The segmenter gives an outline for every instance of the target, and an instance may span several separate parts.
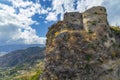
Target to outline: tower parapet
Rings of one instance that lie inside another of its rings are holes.
[[[82,13],[76,12],[68,12],[70,13],[65,13],[64,16],[64,21],[65,23],[70,24],[78,25],[78,26],[83,28],[83,24]]]
[[[100,25],[104,26],[102,25],[107,26],[108,26],[107,17],[106,9],[104,7],[98,6],[99,7],[94,7],[90,9],[89,9],[83,13],[83,21],[84,27],[86,31],[92,30],[93,31],[97,31],[94,29],[98,28],[95,26],[98,25],[96,26]]]

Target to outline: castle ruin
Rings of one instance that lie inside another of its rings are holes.
[[[40,77],[40,80],[120,80],[120,76],[119,75],[113,76],[119,71],[120,74],[120,70],[119,66],[112,67],[110,66],[114,63],[116,64],[116,60],[115,62],[111,63],[111,57],[116,56],[116,51],[113,45],[116,44],[115,41],[115,39],[112,33],[111,32],[109,25],[107,21],[107,13],[105,8],[100,6],[96,7],[94,7],[82,13],[76,12],[65,13],[63,21],[59,21],[55,24],[50,27],[48,32],[46,36],[47,36],[46,46],[45,61],[45,68],[43,73]],[[107,64],[106,62],[107,60]]]

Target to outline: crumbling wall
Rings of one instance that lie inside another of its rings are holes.
[[[78,12],[68,12],[70,13],[65,13],[64,16],[64,22],[67,23],[79,25],[83,25],[83,23],[82,14]]]
[[[88,10],[83,13],[83,22],[85,30],[89,32],[95,32],[100,35],[97,36],[101,37],[104,41],[106,38],[106,41],[104,43],[105,46],[109,48],[114,42],[115,44],[115,38],[113,38],[113,36],[111,32],[110,27],[107,20],[107,13],[105,8],[103,7],[97,6],[99,7],[94,7]]]
[[[95,29],[99,27],[98,25],[104,25],[108,26],[107,17],[106,9],[103,7],[94,7],[88,10],[83,13],[83,21],[85,30],[87,31],[91,30],[92,31],[97,31]]]

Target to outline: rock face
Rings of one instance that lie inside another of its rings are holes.
[[[103,7],[97,6],[99,7],[94,7],[88,10],[83,13],[73,12],[69,13],[65,13],[63,21],[59,21],[59,22],[55,24],[50,27],[48,32],[47,35],[46,51],[45,58],[45,68],[43,73],[40,77],[40,80],[120,80],[120,62],[119,64],[120,58],[119,60],[120,55],[119,46],[118,46],[114,36],[111,31],[110,27],[107,21],[107,16],[106,9]]]

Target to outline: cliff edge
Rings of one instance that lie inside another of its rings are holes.
[[[112,31],[107,20],[107,15],[106,10],[104,7],[98,6],[99,7],[94,7],[82,13],[76,12],[65,13],[64,15],[64,19],[63,21],[59,21],[55,24],[54,24],[50,27],[48,32],[46,36],[47,36],[46,50],[45,57],[45,68],[43,73],[40,77],[40,80],[120,80],[120,62],[119,64],[120,58],[120,46],[118,43],[118,41]]]

